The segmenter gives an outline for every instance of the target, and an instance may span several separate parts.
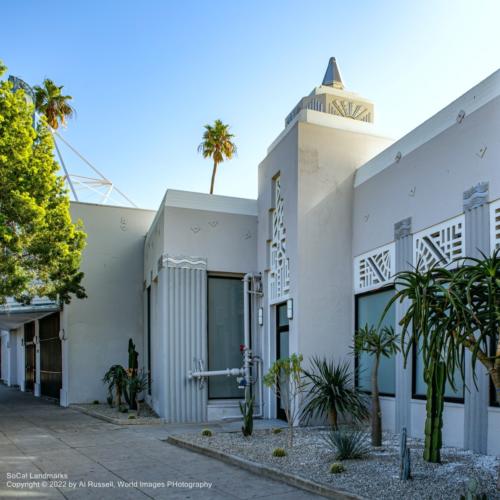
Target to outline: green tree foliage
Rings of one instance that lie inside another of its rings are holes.
[[[293,428],[299,417],[301,412],[301,397],[304,390],[303,372],[301,364],[303,360],[303,355],[292,354],[287,358],[281,358],[275,361],[265,376],[263,380],[264,385],[272,390],[280,399],[283,405],[286,418],[288,425],[288,440],[290,448],[293,447]]]
[[[226,159],[231,159],[236,152],[236,146],[232,140],[235,136],[229,132],[229,125],[225,124],[220,120],[215,120],[214,125],[205,124],[205,130],[202,141],[197,150],[202,154],[204,158],[212,158],[213,162],[213,168],[210,189],[210,194],[213,194],[215,179],[218,165]]]
[[[43,117],[35,129],[33,125],[33,106],[27,104],[23,90],[12,92],[12,85],[6,81],[0,81],[0,298],[0,303],[4,303],[9,296],[28,304],[35,296],[43,296],[66,303],[70,302],[72,294],[81,299],[86,296],[81,283],[84,274],[79,270],[82,250],[85,244],[85,234],[80,223],[72,224],[69,208],[69,199],[63,178],[56,175],[59,167],[53,156],[53,140]],[[0,77],[6,69],[0,63]]]

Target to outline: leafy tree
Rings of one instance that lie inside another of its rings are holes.
[[[304,390],[303,373],[301,365],[303,359],[302,355],[293,354],[287,358],[282,358],[275,361],[263,379],[264,385],[272,389],[279,398],[283,404],[288,426],[288,435],[290,449],[293,445],[293,427],[301,412],[301,396]]]
[[[313,357],[311,370],[304,370],[305,386],[308,392],[307,400],[302,412],[307,422],[309,418],[327,416],[330,424],[334,430],[338,430],[338,415],[349,415],[354,421],[359,422],[367,418],[369,414],[366,405],[364,395],[355,388],[352,377],[350,363],[345,361],[335,365],[333,361],[329,361],[325,358]]]
[[[80,223],[73,224],[70,216],[68,195],[62,178],[56,175],[59,167],[53,156],[53,140],[43,117],[34,129],[32,119],[33,107],[26,102],[24,90],[12,91],[12,83],[0,80],[0,303],[4,303],[9,296],[28,304],[35,296],[43,296],[69,304],[72,293],[81,299],[86,296],[81,283],[84,274],[79,270],[82,250],[85,243],[85,236]],[[0,64],[0,77],[5,68]]]
[[[231,159],[236,152],[237,148],[233,141],[234,135],[229,132],[229,125],[224,124],[221,120],[215,120],[214,125],[205,125],[205,131],[203,135],[203,140],[198,147],[198,151],[202,154],[204,158],[212,158],[213,162],[213,169],[210,188],[210,194],[213,194],[215,179],[218,165],[225,160]]]
[[[46,117],[47,122],[53,129],[57,129],[60,124],[65,125],[67,119],[72,117],[75,112],[69,102],[72,98],[71,96],[62,94],[63,86],[57,86],[51,79],[45,79],[42,86],[35,86],[33,90],[35,94],[35,108],[37,112]]]
[[[371,375],[371,383],[372,389],[371,393],[372,403],[371,428],[371,438],[373,446],[381,446],[382,442],[382,423],[378,381],[378,371],[381,357],[391,358],[399,349],[396,336],[392,327],[384,327],[378,331],[376,328],[366,325],[357,331],[354,340],[354,348],[357,353],[365,352],[374,357]]]

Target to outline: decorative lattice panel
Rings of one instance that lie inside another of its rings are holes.
[[[464,220],[464,216],[462,215],[440,224],[431,227],[414,235],[413,243],[414,247],[413,263],[415,266],[419,264],[420,269],[428,269],[435,265],[445,266],[450,264],[455,259],[465,256]]]
[[[500,247],[500,199],[490,204],[490,238],[491,250],[493,251]]]
[[[280,177],[274,179],[274,210],[272,214],[272,237],[270,245],[270,271],[269,275],[270,301],[276,301],[285,298],[289,292],[290,281],[289,268],[289,260],[286,254],[286,229],[283,218],[284,206],[284,201],[281,194]]]
[[[355,292],[362,292],[378,288],[386,284],[390,283],[395,273],[395,246],[393,243],[383,246],[354,258],[354,272],[355,282],[354,284]]]

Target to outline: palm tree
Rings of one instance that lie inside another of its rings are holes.
[[[338,429],[338,415],[350,415],[354,421],[361,421],[369,416],[364,396],[354,386],[349,362],[345,361],[335,365],[333,361],[329,361],[325,358],[314,357],[311,362],[313,370],[303,370],[306,381],[306,387],[309,391],[307,402],[303,410],[303,414],[307,421],[313,417],[322,417],[326,415],[333,429]]]
[[[371,433],[372,445],[377,447],[382,445],[382,424],[378,382],[378,372],[381,356],[389,358],[395,354],[399,349],[397,342],[398,338],[392,327],[384,327],[378,331],[376,328],[366,325],[357,331],[354,340],[354,349],[356,353],[365,352],[374,357],[374,361],[372,366],[371,379],[372,392],[371,396],[372,400]]]
[[[37,112],[46,117],[48,125],[53,129],[57,129],[61,123],[65,127],[66,120],[74,115],[75,111],[69,103],[72,98],[71,96],[62,94],[63,86],[57,86],[51,79],[45,79],[42,86],[34,86],[35,98],[35,108]]]
[[[202,153],[204,158],[212,158],[213,162],[213,169],[210,188],[210,194],[213,194],[215,179],[218,165],[227,159],[228,160],[232,158],[236,153],[236,146],[232,140],[235,136],[229,132],[229,125],[224,124],[221,120],[215,120],[214,125],[205,125],[205,131],[203,135],[203,140],[198,147],[198,152]]]

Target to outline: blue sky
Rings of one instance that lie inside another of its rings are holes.
[[[283,128],[284,118],[300,98],[321,82],[329,56],[336,56],[347,89],[375,101],[375,122],[388,134],[397,139],[499,68],[500,2],[493,0],[351,1],[300,1],[286,0],[248,1],[135,1],[121,0],[91,1],[19,0],[2,2],[2,28],[0,57],[8,67],[8,71],[34,85],[49,76],[73,96],[77,115],[62,134],[142,208],[157,208],[167,187],[208,192],[212,165],[196,152],[205,124],[219,118],[231,125],[239,149],[237,158],[220,166],[215,193],[255,198],[257,191],[257,168],[269,145]],[[79,172],[81,163],[73,156],[66,155],[67,164]]]

